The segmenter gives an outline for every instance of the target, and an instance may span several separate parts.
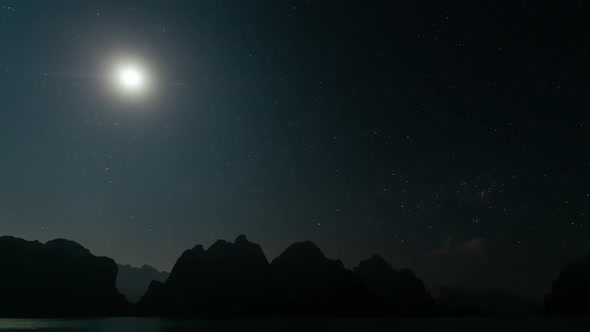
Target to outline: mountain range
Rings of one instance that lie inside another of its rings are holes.
[[[184,252],[178,259],[169,275],[148,266],[137,268],[126,265],[118,265],[111,258],[94,256],[90,251],[73,241],[58,239],[43,243],[6,236],[0,237],[0,295],[0,317],[97,316],[135,315],[177,317],[226,316],[418,316],[443,315],[494,315],[508,312],[523,315],[532,313],[528,304],[502,291],[469,291],[444,288],[437,304],[419,278],[409,269],[396,269],[378,255],[370,257],[351,270],[345,268],[341,261],[327,258],[317,246],[310,241],[294,243],[270,263],[259,245],[251,242],[242,234],[232,243],[220,239],[208,248],[198,245]],[[590,315],[590,255],[564,266],[546,299],[544,313],[552,315]]]

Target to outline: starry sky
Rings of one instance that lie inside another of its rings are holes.
[[[541,298],[565,261],[590,253],[590,82],[590,9],[584,1],[545,2],[541,1],[223,1],[0,1],[0,233],[41,241],[57,238],[74,239],[96,254],[134,265],[149,264],[168,271],[182,252],[198,243],[208,246],[220,238],[231,240],[243,233],[262,246],[270,260],[295,241],[312,240],[331,258],[341,258],[349,268],[376,252],[396,267],[411,267],[435,294],[441,285],[465,288],[503,288],[531,298]],[[121,57],[132,57],[150,73],[150,87],[140,96],[126,96],[115,89],[109,77],[114,63]]]

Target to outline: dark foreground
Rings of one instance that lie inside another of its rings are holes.
[[[149,332],[172,331],[199,331],[203,332],[216,331],[360,331],[500,331],[580,331],[590,327],[590,319],[544,318],[532,317],[528,318],[426,318],[422,319],[408,318],[384,319],[299,319],[237,320],[228,321],[216,320],[169,320],[154,318],[114,318],[92,319],[0,319],[0,331],[90,331],[94,332],[113,331],[136,331]]]

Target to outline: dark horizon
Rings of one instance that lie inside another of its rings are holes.
[[[184,250],[244,234],[262,246],[269,260],[279,256],[291,243],[310,240],[330,258],[340,258],[349,269],[376,253],[396,268],[408,267],[435,293],[440,286],[473,289],[501,289],[539,301],[565,264],[590,254],[590,111],[590,28],[590,4],[584,1],[306,1],[302,0],[130,1],[1,1],[0,6],[0,234],[44,242],[57,238],[73,239],[97,255],[135,266],[147,264],[168,272]]]
[[[146,265],[140,268],[117,264],[112,258],[95,256],[86,248],[71,240],[58,239],[42,243],[9,236],[0,236],[0,264],[5,267],[0,277],[0,290],[4,296],[0,308],[0,318],[121,317],[203,318],[308,317],[362,317],[366,318],[407,317],[563,317],[587,316],[589,307],[585,293],[588,287],[586,280],[590,275],[590,255],[563,265],[541,302],[523,298],[503,289],[473,289],[441,287],[439,296],[433,296],[418,275],[409,269],[396,269],[377,254],[367,258],[351,269],[345,268],[341,261],[328,258],[315,244],[309,241],[293,243],[275,259],[269,260],[259,245],[249,241],[245,235],[240,235],[233,242],[220,239],[206,250],[201,244],[187,250],[178,258],[171,273],[164,273]]]
[[[549,279],[548,286],[533,296],[529,296],[516,292],[512,289],[497,287],[487,287],[479,285],[473,286],[457,284],[449,284],[433,285],[428,283],[423,276],[417,273],[417,277],[423,281],[426,289],[433,298],[438,301],[441,295],[440,293],[441,289],[464,292],[475,294],[489,292],[493,294],[504,293],[510,296],[518,303],[522,302],[527,303],[527,309],[536,310],[541,307],[547,296],[550,292],[553,284],[565,265],[578,261],[588,257],[582,255],[570,260],[562,262],[558,270],[551,276],[547,276],[539,277],[539,279]],[[153,268],[157,272],[169,275],[177,264],[180,257],[187,252],[191,251],[195,247],[202,246],[205,250],[209,250],[214,245],[227,242],[232,243],[230,239],[218,239],[209,245],[205,245],[198,243],[182,251],[174,261],[170,270],[163,270],[146,263],[138,265],[129,264],[125,262],[121,262],[115,259],[113,260],[120,266],[128,266],[133,269],[139,269],[143,267]],[[395,266],[375,252],[353,265],[342,264],[347,270],[352,271],[359,266],[359,263],[369,260],[376,256],[382,258],[396,270],[402,270],[410,267],[407,266]],[[310,240],[289,243],[285,249],[276,256],[272,257],[267,255],[264,249],[264,245],[261,246],[261,251],[264,255],[267,262],[270,263],[295,244],[304,243],[311,243],[315,246]],[[58,241],[60,240],[73,241],[85,247],[84,245],[72,239],[56,238],[48,241]],[[339,257],[332,257],[326,256],[328,259],[340,261],[344,263]],[[44,241],[24,239],[22,240],[44,243]],[[100,257],[89,248],[86,248],[94,255]],[[243,233],[235,238],[246,237]],[[4,236],[13,237],[9,235],[0,235],[0,239]],[[317,248],[324,253],[323,248]],[[165,278],[158,281],[164,282]],[[113,257],[101,256],[111,258]],[[16,239],[22,239],[17,237]]]

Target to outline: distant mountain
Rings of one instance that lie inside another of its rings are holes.
[[[269,264],[259,245],[249,242],[243,234],[232,243],[220,240],[206,250],[200,245],[184,252],[177,261],[166,282],[153,281],[139,303],[139,311],[149,315],[184,316],[230,315],[391,315],[428,314],[434,312],[434,303],[421,281],[408,270],[396,271],[377,256],[363,263],[353,272],[345,268],[340,260],[329,260],[316,245],[310,242],[301,242],[293,244]]]
[[[456,316],[502,316],[531,315],[537,313],[539,306],[534,302],[517,296],[504,290],[498,289],[465,290],[459,289],[453,289],[443,286],[440,290],[440,295],[438,301],[438,306],[442,314]]]
[[[380,256],[375,255],[367,260],[361,262],[353,271],[374,298],[373,305],[369,308],[376,313],[394,315],[430,315],[436,312],[436,306],[433,299],[421,280],[414,275],[409,269],[396,270]]]
[[[111,258],[93,256],[87,249],[72,241],[59,239],[43,243],[4,236],[0,238],[0,265],[2,269],[0,273],[0,316],[7,317],[29,316],[33,317],[50,316],[109,316],[122,314],[126,304],[124,296],[119,293],[115,286],[117,267]]]
[[[577,316],[590,316],[590,255],[583,258],[565,265],[560,272],[557,278],[553,283],[551,292],[545,297],[545,309],[548,314],[554,315]]]
[[[116,286],[120,293],[126,296],[129,301],[134,303],[138,302],[148,289],[151,281],[155,280],[164,283],[170,274],[166,272],[161,272],[154,268],[148,265],[144,265],[140,268],[127,265],[122,265],[118,264],[118,272],[116,282]]]

